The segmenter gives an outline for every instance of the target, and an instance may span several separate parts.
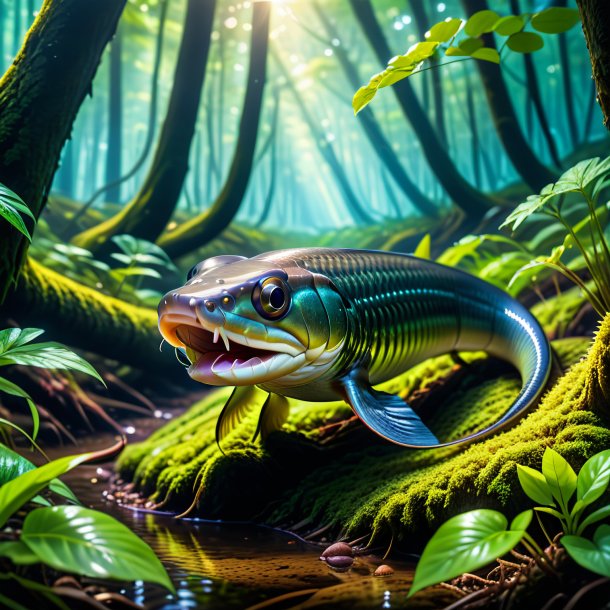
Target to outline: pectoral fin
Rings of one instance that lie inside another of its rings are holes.
[[[283,396],[274,393],[270,393],[265,402],[262,408],[256,430],[253,439],[254,441],[260,433],[261,440],[265,440],[268,435],[273,431],[281,429],[287,418],[289,413],[289,404],[287,399]]]
[[[360,371],[354,371],[341,379],[341,384],[344,390],[346,400],[358,416],[371,430],[394,443],[414,448],[424,447],[428,448],[438,445],[439,441],[408,404],[403,401],[400,397],[373,389],[368,382],[367,375]]]
[[[219,447],[222,439],[238,425],[250,410],[260,404],[260,391],[254,386],[236,386],[227,402],[223,408],[217,421],[216,430],[216,441]]]

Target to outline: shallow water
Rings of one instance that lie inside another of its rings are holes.
[[[385,578],[373,577],[373,571],[383,561],[377,556],[358,557],[349,572],[334,571],[319,559],[322,546],[307,542],[288,532],[251,524],[223,523],[192,519],[175,519],[171,514],[136,510],[106,499],[109,487],[107,473],[113,468],[110,464],[83,466],[63,477],[84,504],[113,515],[133,530],[153,548],[168,570],[177,590],[177,596],[171,595],[160,587],[139,582],[117,590],[133,600],[155,610],[174,610],[192,608],[246,608],[267,602],[263,607],[282,608],[399,608],[404,606],[413,571],[413,563],[387,561],[395,570],[395,575]],[[72,447],[50,452],[53,456],[101,448],[112,444],[112,436],[97,435],[94,439],[84,441],[77,451]],[[137,431],[130,440],[148,435],[156,424],[155,420],[139,420],[125,423],[126,429]],[[271,600],[290,593],[288,600]]]

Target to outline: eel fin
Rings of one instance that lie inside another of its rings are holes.
[[[216,442],[219,447],[222,440],[239,424],[249,411],[261,402],[255,398],[259,391],[255,386],[236,386],[223,408],[217,420],[215,436],[216,436]]]
[[[372,431],[394,443],[414,448],[423,447],[429,448],[438,445],[439,441],[431,431],[409,405],[398,396],[376,390],[371,387],[364,370],[357,370],[351,372],[340,380],[346,396],[346,400],[358,416]]]
[[[262,408],[259,418],[256,430],[253,437],[253,442],[260,435],[263,442],[271,432],[281,429],[288,417],[289,411],[289,404],[287,399],[283,396],[274,393],[270,393],[267,398]]]

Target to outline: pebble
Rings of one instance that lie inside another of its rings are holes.
[[[378,566],[374,573],[374,576],[380,577],[387,576],[394,574],[394,570],[389,566],[384,564],[385,565],[382,565]]]
[[[326,548],[321,555],[321,559],[327,559],[331,557],[340,556],[344,556],[353,557],[353,549],[347,544],[343,542],[337,542]]]
[[[326,559],[327,564],[332,568],[345,570],[351,567],[354,561],[353,557],[347,556],[337,555],[339,556],[328,556]]]

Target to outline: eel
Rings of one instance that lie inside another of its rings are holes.
[[[167,293],[159,303],[159,330],[166,341],[187,354],[189,377],[209,385],[236,386],[220,417],[216,432],[218,441],[251,407],[254,386],[268,392],[258,426],[267,430],[280,426],[287,414],[287,397],[311,401],[345,400],[366,426],[389,441],[409,448],[431,448],[469,442],[496,432],[515,421],[536,402],[547,382],[552,362],[549,343],[538,322],[523,305],[498,288],[468,273],[411,255],[367,250],[322,248],[303,248],[273,251],[250,258],[233,255],[217,256],[203,261],[190,270],[185,285]],[[398,396],[377,390],[373,387],[400,374],[419,362],[445,353],[481,350],[507,361],[519,369],[523,387],[511,406],[494,424],[462,438],[441,443],[410,406]]]

